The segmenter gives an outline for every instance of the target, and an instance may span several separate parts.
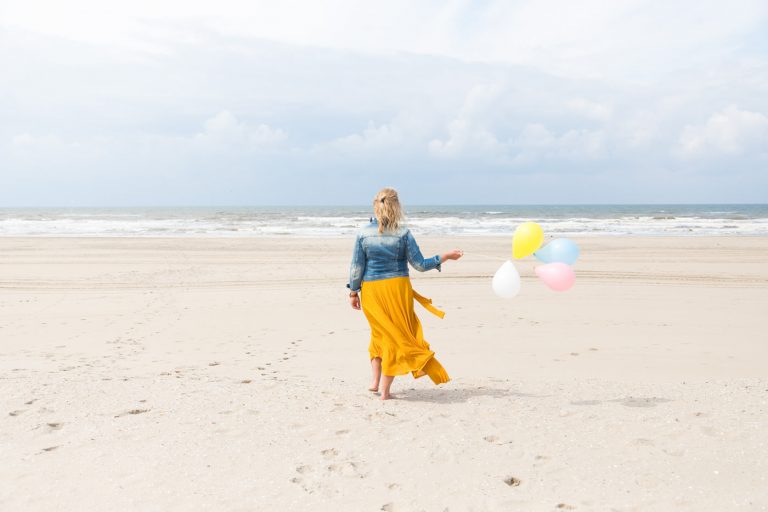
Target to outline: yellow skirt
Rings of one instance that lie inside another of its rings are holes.
[[[371,359],[378,357],[382,359],[382,373],[390,377],[410,373],[416,378],[428,375],[435,384],[445,383],[450,380],[446,371],[436,359],[428,344],[424,339],[420,322],[414,311],[414,299],[432,313],[442,318],[445,314],[431,305],[431,300],[424,297],[413,290],[409,277],[396,277],[380,280],[363,282],[361,290],[361,306],[371,328],[371,340],[369,346],[369,354]]]

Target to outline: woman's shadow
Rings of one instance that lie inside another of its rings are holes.
[[[473,387],[425,389],[417,389],[411,388],[406,391],[401,391],[396,394],[397,399],[403,401],[436,403],[437,404],[463,403],[468,401],[473,398],[482,397],[501,398],[513,396],[524,397],[542,397],[546,395],[537,395],[517,392],[508,388],[504,388],[481,386]]]

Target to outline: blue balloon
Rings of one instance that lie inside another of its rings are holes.
[[[545,263],[551,263],[560,262],[572,265],[576,262],[580,254],[580,251],[576,243],[568,239],[562,238],[558,239],[554,239],[533,254],[536,258]]]

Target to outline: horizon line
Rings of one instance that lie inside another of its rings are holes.
[[[123,209],[140,208],[147,209],[151,208],[162,209],[185,208],[284,208],[311,207],[315,208],[332,207],[367,208],[371,206],[370,204],[314,204],[310,203],[300,204],[186,204],[164,205],[34,205],[12,206],[0,206],[0,210],[21,209],[42,209],[46,208],[55,209],[106,209],[110,208]],[[595,203],[408,203],[414,207],[461,206],[498,206],[509,207],[538,206],[552,207],[567,206],[710,206],[714,205],[723,206],[768,206],[768,202],[761,203],[747,202],[658,202],[650,203],[637,202],[619,203],[605,203],[597,202]]]

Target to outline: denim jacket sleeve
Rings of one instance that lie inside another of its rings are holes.
[[[406,255],[409,263],[418,271],[422,272],[434,269],[441,271],[440,255],[436,255],[425,259],[422,254],[410,230],[407,230],[405,235],[406,245]]]
[[[352,291],[359,292],[361,287],[362,280],[365,272],[366,264],[366,255],[362,245],[362,236],[358,233],[355,242],[350,270],[350,275],[347,287]]]

